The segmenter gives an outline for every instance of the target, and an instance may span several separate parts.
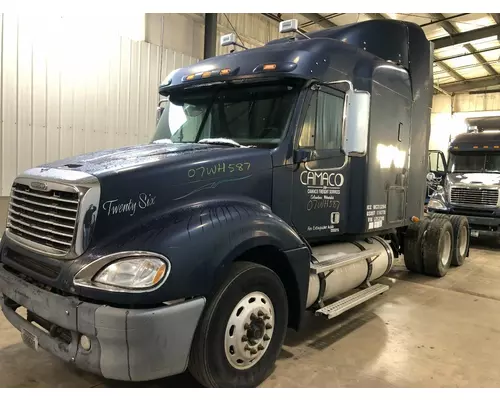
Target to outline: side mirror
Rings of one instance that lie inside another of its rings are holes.
[[[308,149],[298,149],[294,151],[293,162],[296,163],[306,162],[311,160],[312,158],[312,150]]]
[[[370,102],[371,98],[370,93],[362,91],[357,91],[351,88],[346,94],[345,111],[345,126],[343,144],[343,149],[346,155],[359,157],[365,155],[367,151],[370,113]]]

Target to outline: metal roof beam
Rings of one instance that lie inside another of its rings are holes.
[[[437,65],[445,71],[451,76],[458,81],[464,81],[465,79],[464,77],[457,72],[452,68],[445,63],[443,62],[438,62],[440,61],[434,63],[438,64]]]
[[[490,14],[491,16],[494,20],[496,24],[500,24],[500,14],[498,13],[494,13]]]
[[[457,14],[450,17],[445,18],[438,20],[432,21],[432,19],[431,18],[431,22],[420,25],[420,27],[424,27],[433,25],[438,24],[441,22],[447,21],[460,17],[465,16],[470,14],[468,13],[460,13],[462,14]]]
[[[476,78],[478,79],[465,80],[461,82],[455,82],[447,84],[440,85],[440,88],[450,93],[467,92],[472,90],[477,89],[485,88],[493,86],[500,85],[500,76],[487,76],[489,77]]]
[[[301,13],[301,15],[308,19],[312,22],[326,29],[336,27],[337,25],[327,19],[319,14],[315,13]]]
[[[433,40],[434,46],[435,50],[455,45],[469,42],[500,34],[500,24],[495,24],[497,25],[493,25],[469,31]]]
[[[493,75],[499,75],[496,71],[484,58],[481,54],[477,53],[476,49],[470,43],[466,43],[463,47],[479,61],[488,74]],[[451,36],[456,35],[460,33],[450,22],[446,21],[442,21],[438,24]],[[445,18],[442,14],[438,13],[431,13],[429,14],[433,19],[442,20]]]
[[[474,53],[470,52],[460,54],[441,58],[433,60],[436,62],[441,61],[445,61],[463,57],[473,54],[485,53],[490,51],[499,50],[500,46],[493,46],[495,47],[490,47],[485,49],[477,50],[476,49]]]

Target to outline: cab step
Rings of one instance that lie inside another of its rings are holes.
[[[382,284],[375,284],[366,289],[360,291],[315,311],[315,316],[325,316],[329,319],[333,318],[355,307],[356,306],[365,302],[388,290],[389,290],[389,286]]]
[[[335,269],[343,267],[357,262],[363,260],[379,256],[381,252],[378,250],[364,250],[358,253],[346,254],[335,257],[316,263],[311,266],[311,270],[317,274],[321,273],[325,273]]]

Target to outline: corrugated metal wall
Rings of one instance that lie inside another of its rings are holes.
[[[196,62],[196,58],[143,42],[134,41],[117,35],[90,37],[70,28],[63,18],[53,18],[43,26],[33,27],[33,18],[15,15],[1,14],[0,31],[2,39],[0,43],[1,65],[0,94],[0,196],[9,194],[13,179],[21,172],[35,165],[98,149],[112,148],[149,141],[154,129],[159,83],[174,69]]]
[[[164,47],[170,48],[198,58],[203,58],[204,14],[160,14],[146,14],[146,41],[159,45],[162,39],[162,18],[163,20],[163,43]],[[261,46],[271,40],[285,36],[279,33],[279,23],[259,14],[244,14],[234,13],[222,14],[218,13],[218,22],[217,43],[220,43],[220,37],[225,34],[234,32],[238,33],[238,43],[250,48]],[[216,55],[227,54],[232,48],[218,45],[216,49]]]

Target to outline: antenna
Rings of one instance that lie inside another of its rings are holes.
[[[279,27],[279,31],[280,33],[284,33],[295,32],[308,39],[310,39],[310,37],[299,31],[298,26],[299,26],[298,21],[297,19],[289,19],[291,20],[287,20],[280,22]]]

